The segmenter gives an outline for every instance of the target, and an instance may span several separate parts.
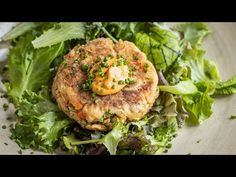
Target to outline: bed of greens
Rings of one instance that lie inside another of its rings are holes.
[[[214,100],[220,95],[229,95],[236,92],[236,75],[226,81],[222,81],[215,62],[205,57],[206,52],[202,45],[204,39],[211,33],[205,23],[180,23],[170,28],[164,23],[150,22],[95,22],[55,23],[29,22],[19,24],[1,38],[2,40],[10,43],[8,61],[5,67],[4,80],[9,100],[15,104],[17,120],[11,130],[11,138],[23,149],[32,149],[52,153],[58,148],[71,154],[121,154],[160,154],[167,151],[171,146],[171,141],[177,134],[179,129],[185,124],[199,125],[211,116]],[[51,96],[51,85],[59,64],[63,61],[63,57],[75,46],[100,37],[109,37],[115,42],[121,39],[134,42],[138,48],[146,54],[148,59],[153,63],[158,74],[160,95],[151,109],[140,121],[124,124],[117,122],[114,128],[107,133],[85,130],[59,110],[56,102]]]

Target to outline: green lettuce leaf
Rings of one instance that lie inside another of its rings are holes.
[[[178,44],[178,38],[172,31],[159,27],[151,27],[149,33],[139,32],[135,34],[135,37],[134,42],[140,50],[144,52],[147,56],[148,60],[150,60],[154,65],[157,70],[161,69],[165,70],[171,65],[175,62],[176,62],[180,55],[180,48]]]
[[[22,22],[13,27],[9,32],[5,34],[2,38],[5,41],[10,40],[15,41],[13,40],[19,37],[24,35],[25,33],[30,32],[34,32],[36,36],[41,34],[42,32],[42,31],[50,29],[54,24],[57,24],[54,22]]]
[[[10,31],[3,36],[2,39],[5,40],[5,41],[14,39],[20,36],[36,27],[37,27],[37,23],[31,22],[25,22],[21,23],[17,25]]]
[[[54,45],[68,40],[75,39],[80,39],[85,37],[85,27],[84,23],[80,22],[72,23],[74,22],[63,22],[58,24],[57,24],[52,28],[45,32],[39,37],[33,40],[32,43],[34,48],[40,48]]]
[[[193,49],[190,50],[186,49],[183,54],[183,58],[185,61],[186,67],[187,65],[190,69],[191,80],[195,81],[193,82],[202,81],[219,81],[220,79],[219,71],[218,70],[216,64],[212,61],[208,59],[205,59],[205,50]]]
[[[215,88],[214,95],[228,95],[236,93],[236,75],[234,76],[230,79],[224,82],[222,81],[218,82],[215,84]]]
[[[183,46],[184,45],[187,45],[188,41],[191,45],[191,46],[195,48],[196,47],[201,46],[202,43],[206,36],[208,36],[210,32],[208,28],[207,24],[199,22],[189,22],[187,23],[181,23],[174,26],[173,29],[183,34],[183,38],[181,42]]]
[[[100,143],[103,143],[106,147],[111,155],[115,155],[117,150],[117,147],[122,138],[127,131],[125,126],[120,122],[117,122],[116,126],[107,134],[103,137]]]
[[[194,124],[201,124],[202,122],[210,117],[213,111],[212,112],[212,107],[214,100],[210,95],[211,94],[213,89],[214,89],[212,84],[208,84],[205,82],[199,82],[197,85],[199,90],[197,93],[190,95],[184,95],[183,98],[184,103],[185,107],[190,114],[189,117],[190,122]]]
[[[25,36],[21,36],[15,46],[12,48],[10,50],[8,58],[8,76],[10,83],[10,88],[9,93],[12,97],[15,100],[21,96],[25,90],[36,91],[40,89],[41,85],[46,85],[48,82],[50,73],[49,69],[51,64],[54,59],[63,53],[64,45],[63,43],[58,44],[53,46],[40,49],[34,49],[31,43],[35,36],[31,33],[27,33]]]
[[[197,92],[197,88],[191,80],[186,80],[188,81],[182,81],[180,82],[176,85],[171,86],[167,85],[162,85],[158,86],[160,90],[160,91],[174,93],[172,94],[183,95],[192,94]]]

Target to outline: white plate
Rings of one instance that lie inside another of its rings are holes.
[[[231,120],[228,118],[232,115],[236,115],[236,95],[226,97],[216,99],[214,106],[214,111],[210,119],[209,119],[199,126],[182,128],[179,132],[177,138],[174,139],[172,147],[167,154],[236,154],[236,120]],[[236,73],[236,33],[236,23],[209,23],[212,33],[206,40],[204,45],[207,51],[207,56],[216,61],[223,80],[226,80]],[[9,139],[10,134],[9,129],[2,129],[2,125],[10,126],[11,122],[7,121],[6,118],[14,116],[14,109],[12,104],[7,112],[3,111],[2,105],[7,101],[3,99],[0,99],[0,154],[17,154],[20,149],[16,143]],[[9,30],[14,23],[0,23],[0,37]],[[2,61],[6,59],[7,50],[0,50],[0,69],[3,65]],[[22,150],[23,154],[30,154],[31,150]],[[34,152],[34,154],[44,154],[43,152]],[[0,91],[4,88],[0,82],[0,84]],[[7,146],[3,143],[9,144]]]

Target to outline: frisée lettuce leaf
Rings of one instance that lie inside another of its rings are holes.
[[[61,134],[71,123],[70,119],[65,119],[65,115],[59,111],[58,107],[52,102],[49,98],[48,88],[43,88],[39,94],[26,90],[22,96],[19,100],[18,107],[16,107],[17,113],[18,118],[14,128],[10,131],[12,132],[11,138],[14,139],[19,146],[24,149],[29,148],[43,150],[41,151],[52,153],[54,150]]]

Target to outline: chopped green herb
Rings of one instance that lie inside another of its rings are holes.
[[[76,112],[76,108],[75,110],[74,106],[68,106],[68,110],[71,112]]]
[[[34,154],[34,152],[30,152],[30,154]]]
[[[236,115],[231,115],[230,119],[236,119]]]
[[[91,90],[91,85],[93,81],[94,77],[95,78],[94,74],[89,74],[88,77],[87,81],[86,79],[85,81],[82,85],[82,89],[87,91],[90,90]]]
[[[102,77],[106,76],[105,75],[105,73],[103,72],[99,72],[98,75]]]
[[[106,56],[103,61],[106,62],[108,61],[108,58]]]
[[[147,63],[143,66],[146,68],[150,67],[149,66],[149,64]]]
[[[99,120],[101,122],[102,122],[106,119],[111,118],[115,115],[114,113],[110,113],[110,110],[108,110],[108,112],[107,110]]]
[[[119,85],[124,85],[125,83],[125,81],[121,80],[119,81],[118,82]]]
[[[99,99],[97,94],[93,92],[92,94],[91,94],[94,102],[97,103]]]
[[[94,61],[97,63],[101,61],[102,59],[100,57],[96,57],[98,58]]]
[[[114,57],[110,54],[105,58],[110,59]]]
[[[103,78],[104,82],[108,77],[106,74]]]
[[[101,64],[101,68],[102,67],[108,68],[109,67],[108,63],[104,62],[101,62],[100,66]]]
[[[20,150],[16,152],[20,153],[18,154],[22,154],[22,150]]]
[[[95,77],[95,75],[93,74],[89,74],[88,77],[88,79],[94,79]]]
[[[4,142],[5,145],[8,146],[8,143]]]
[[[128,65],[128,60],[124,59],[125,58],[120,58],[119,60],[118,58],[117,65],[117,66]]]
[[[12,119],[12,117],[7,117],[6,119],[9,121],[13,120]]]
[[[201,141],[202,140],[198,140],[197,143],[200,143]]]
[[[111,81],[116,82],[116,79],[115,78]]]
[[[87,58],[88,56],[88,55],[87,51],[83,51],[85,52],[83,56],[82,57],[83,60]]]
[[[79,62],[79,59],[75,59],[74,62],[77,63]]]
[[[133,56],[133,60],[137,61],[139,58],[137,56]]]
[[[0,96],[0,98],[8,98],[8,97],[7,93],[4,93],[4,94]]]
[[[172,146],[172,144],[168,144],[166,147],[166,148],[170,149]]]
[[[114,89],[115,87],[115,85],[111,85],[113,86],[110,88]]]
[[[67,63],[63,63],[65,64],[62,66],[67,67]]]
[[[1,82],[4,84],[10,81],[6,79],[2,79]]]
[[[89,72],[91,68],[91,66],[87,64],[82,64],[80,68],[83,72],[88,73],[89,73]]]
[[[102,66],[100,65],[99,64],[97,74],[102,77],[106,76],[105,75],[105,74],[102,70]]]
[[[147,72],[149,67],[148,63],[147,62],[144,66],[145,73],[146,72]]]
[[[6,125],[2,125],[2,129],[6,129],[8,127]]]
[[[90,80],[86,80],[84,84],[82,84],[82,89],[86,91],[91,90],[91,84]]]
[[[129,66],[129,76],[134,76],[137,70],[136,67],[132,66]]]
[[[102,68],[101,65],[98,65],[98,72],[102,72]]]
[[[99,122],[101,122],[101,124],[104,120],[104,116],[102,116],[99,118]]]
[[[10,124],[9,127],[11,130],[13,128],[13,124]]]
[[[9,105],[5,103],[4,102],[3,107],[4,111],[7,111],[9,107]]]
[[[168,151],[166,148],[163,152],[163,153],[167,153]]]
[[[136,71],[137,70],[136,67],[132,66],[130,66],[129,69],[131,71]]]
[[[135,82],[135,81],[129,78],[127,79],[125,79],[125,83],[128,85],[136,83]]]

